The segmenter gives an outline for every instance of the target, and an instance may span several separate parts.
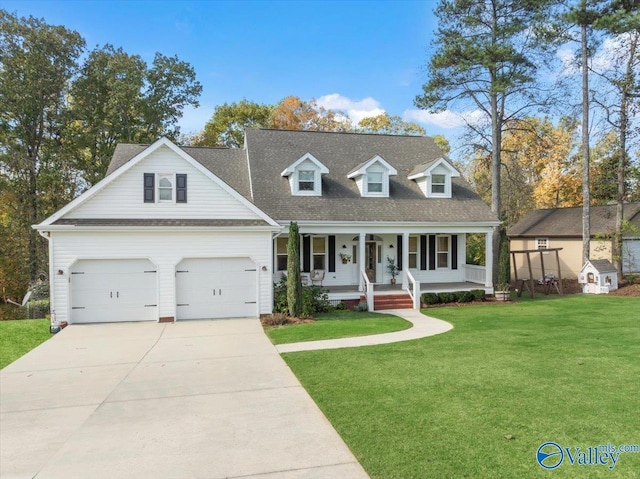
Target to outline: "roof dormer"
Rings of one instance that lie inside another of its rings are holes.
[[[397,170],[380,156],[376,155],[375,157],[359,165],[349,172],[347,178],[354,179],[363,197],[389,197],[389,177],[397,175]]]
[[[452,178],[461,176],[456,168],[443,158],[439,158],[417,166],[408,174],[408,179],[415,180],[426,197],[441,198],[451,198],[452,194]]]
[[[288,177],[292,195],[299,196],[322,196],[322,182],[321,175],[330,173],[328,168],[312,155],[307,153],[285,169],[280,175],[284,177]]]

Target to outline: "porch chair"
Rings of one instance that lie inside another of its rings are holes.
[[[325,274],[325,270],[319,270],[315,269],[317,270],[312,270],[310,275],[311,283],[314,284],[318,282],[320,283],[320,286],[322,286],[322,282],[324,278]]]

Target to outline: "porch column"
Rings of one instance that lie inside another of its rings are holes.
[[[365,269],[366,271],[365,256],[365,249],[366,233],[361,232],[359,233],[358,254],[358,259],[359,265],[358,269],[359,287],[360,292],[365,290],[365,284],[364,279],[362,274],[362,270]]]
[[[402,288],[406,290],[409,286],[409,282],[407,274],[409,267],[409,233],[404,232],[402,236],[402,264],[403,268],[402,281]]]
[[[485,287],[493,287],[492,281],[493,261],[493,229],[490,229],[485,236]]]

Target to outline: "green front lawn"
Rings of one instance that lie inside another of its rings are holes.
[[[33,320],[16,320],[0,321],[0,370],[51,337],[49,329],[50,323],[49,319],[35,319]]]
[[[427,314],[451,322],[456,328],[446,333],[419,340],[377,346],[283,354],[286,361],[349,446],[372,478],[487,478],[588,477],[619,478],[640,477],[640,453],[621,455],[613,471],[603,466],[581,466],[565,463],[548,473],[536,462],[536,451],[543,442],[554,441],[565,447],[587,447],[605,444],[640,444],[640,301],[636,298],[595,296],[572,296],[553,300],[541,298],[516,304],[428,309]]]
[[[355,312],[346,310],[315,315],[317,322],[271,327],[267,327],[265,331],[274,344],[278,344],[359,336],[392,332],[406,329],[412,326],[410,322],[396,316],[385,314],[361,312]]]

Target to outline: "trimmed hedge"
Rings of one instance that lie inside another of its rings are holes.
[[[440,299],[437,293],[423,293],[421,297],[421,300],[423,304],[431,305],[440,303]]]
[[[423,293],[421,296],[421,302],[428,306],[442,303],[443,304],[456,302],[461,303],[466,303],[474,301],[485,301],[485,290],[479,289],[469,291],[442,292],[440,293]]]
[[[473,296],[475,301],[485,301],[486,297],[486,291],[482,289],[475,289],[470,291],[470,292]]]

